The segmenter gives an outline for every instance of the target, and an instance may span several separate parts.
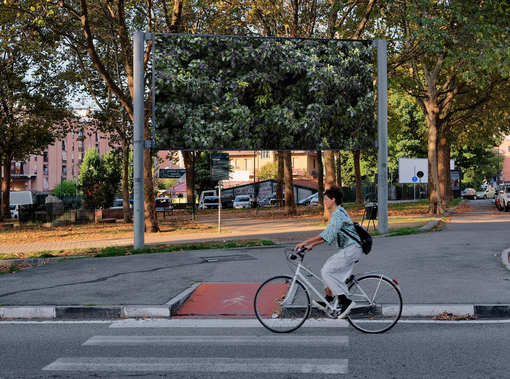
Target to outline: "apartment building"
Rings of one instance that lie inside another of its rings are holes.
[[[277,162],[277,157],[276,152],[272,151],[229,151],[229,156],[230,164],[234,169],[236,171],[247,171],[249,174],[252,181],[254,176],[257,177],[257,173],[265,164]],[[302,176],[317,177],[317,156],[316,151],[292,151],[292,165],[294,177]]]
[[[60,183],[62,179],[77,180],[85,152],[89,149],[94,148],[101,154],[106,154],[109,150],[109,136],[99,132],[84,129],[71,132],[62,140],[56,141],[54,145],[49,145],[44,151],[42,155],[31,155],[27,162],[11,162],[11,181],[10,190],[17,190],[50,191],[55,185]],[[86,117],[94,110],[89,108],[75,110],[78,115],[82,117]]]

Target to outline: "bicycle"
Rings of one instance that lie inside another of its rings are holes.
[[[286,248],[284,253],[288,261],[296,267],[294,276],[284,275],[272,277],[264,282],[257,291],[254,300],[254,308],[256,316],[263,326],[274,333],[287,333],[297,330],[311,315],[312,307],[309,288],[327,305],[326,315],[331,318],[337,318],[340,313],[340,305],[336,296],[333,303],[329,303],[318,289],[305,276],[312,276],[323,283],[322,279],[315,275],[310,269],[303,265],[305,254],[305,248],[296,251]],[[388,331],[397,323],[401,316],[403,306],[401,292],[397,281],[384,276],[383,271],[373,271],[351,275],[346,281],[350,293],[350,297],[356,304],[346,318],[350,325],[363,333],[382,333]]]

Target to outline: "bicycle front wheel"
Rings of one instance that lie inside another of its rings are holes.
[[[256,293],[254,301],[254,308],[256,316],[263,326],[275,333],[286,333],[291,332],[297,329],[305,322],[309,315],[311,309],[309,293],[304,285],[298,281],[293,282],[293,278],[289,276],[278,276],[269,279],[261,285]]]
[[[366,333],[382,333],[387,331],[395,325],[401,316],[403,306],[401,293],[397,283],[387,277],[375,275],[367,275],[359,278],[349,284],[350,298],[356,302],[356,305],[347,317],[348,322],[355,328],[360,331]]]

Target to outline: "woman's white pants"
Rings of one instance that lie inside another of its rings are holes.
[[[363,254],[362,248],[357,246],[354,244],[349,244],[346,248],[342,249],[337,253],[328,259],[321,270],[321,274],[325,288],[329,288],[334,296],[345,294],[347,296],[349,296],[349,292],[345,282],[351,274],[355,263],[360,260]]]

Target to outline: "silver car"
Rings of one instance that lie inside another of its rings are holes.
[[[250,196],[241,195],[236,197],[233,203],[233,208],[237,209],[246,208],[250,208],[251,206],[250,200]]]

